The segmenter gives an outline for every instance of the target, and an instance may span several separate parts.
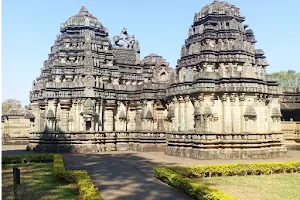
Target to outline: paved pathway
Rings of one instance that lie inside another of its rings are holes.
[[[104,200],[133,200],[137,199],[154,200],[181,200],[190,199],[189,197],[154,178],[153,177],[153,168],[158,166],[183,165],[215,164],[218,163],[244,163],[257,162],[280,161],[292,161],[296,160],[300,161],[300,151],[289,151],[288,156],[283,158],[248,160],[199,160],[170,156],[166,155],[161,152],[151,152],[151,153],[127,151],[128,152],[109,152],[94,154],[63,154],[64,156],[65,164],[67,169],[82,169],[87,170],[94,183],[99,189]],[[5,155],[22,154],[27,153],[20,147],[16,150],[13,146],[8,149],[4,146],[2,149],[2,154]]]

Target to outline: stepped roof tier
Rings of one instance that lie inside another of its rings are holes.
[[[246,19],[241,16],[239,8],[226,2],[213,1],[214,2],[204,7],[200,12],[195,14],[194,21],[189,30],[187,38],[181,50],[181,57],[178,61],[177,72],[184,68],[181,73],[179,71],[180,81],[183,81],[184,71],[187,70],[186,72],[190,70],[194,71],[195,77],[186,77],[190,80],[195,79],[202,74],[209,74],[217,79],[224,78],[248,78],[267,81],[269,77],[266,77],[266,68],[268,64],[265,58],[263,50],[255,48],[256,39],[252,30],[248,29],[248,25],[242,23]]]

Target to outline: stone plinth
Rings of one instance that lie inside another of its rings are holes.
[[[213,134],[179,133],[170,133],[168,136],[168,144],[165,153],[169,155],[188,157],[198,159],[246,159],[267,158],[281,156],[285,156],[287,151],[285,147],[281,144],[282,138],[282,133],[258,134],[252,134],[248,133],[238,134],[234,133],[230,134]]]
[[[160,132],[72,132],[68,133],[31,133],[30,139],[30,143],[28,146],[29,150],[44,152],[61,152],[84,153],[92,153],[108,151],[123,151],[130,150],[147,152],[164,151],[166,147],[166,133]]]

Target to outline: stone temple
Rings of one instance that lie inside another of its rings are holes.
[[[239,8],[226,2],[214,1],[195,14],[193,22],[188,31],[188,36],[181,47],[181,56],[174,70],[162,56],[151,54],[140,60],[140,42],[124,28],[119,35],[110,40],[107,28],[83,6],[77,14],[61,24],[60,32],[42,69],[40,76],[34,82],[30,97],[30,112],[32,127],[28,149],[38,151],[67,151],[81,153],[128,150],[143,151],[163,151],[169,155],[188,157],[199,159],[245,158],[263,158],[286,155],[286,150],[282,142],[280,100],[282,93],[278,82],[266,74],[267,63],[263,50],[254,48],[256,42],[253,31],[244,23],[245,18],[241,16]]]

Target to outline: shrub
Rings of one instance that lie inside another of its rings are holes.
[[[237,200],[237,198],[229,196],[226,194],[218,190],[214,189],[211,188],[203,184],[191,179],[182,176],[178,174],[172,170],[168,168],[155,168],[154,171],[154,176],[159,179],[168,184],[182,191],[193,198],[199,200]]]
[[[64,166],[64,163],[62,155],[58,154],[57,153],[54,157],[53,167],[56,181],[63,183],[75,183],[78,185],[80,194],[84,200],[100,200],[102,199],[100,194],[98,190],[94,185],[91,180],[89,175],[88,175],[87,171],[83,170],[81,170],[67,171]]]
[[[236,176],[259,175],[265,175],[285,173],[295,173],[300,172],[300,162],[277,162],[273,163],[264,163],[242,164],[226,164],[210,165],[206,165],[186,167],[170,167],[168,168],[185,177],[192,178],[214,177],[219,176]]]
[[[99,193],[98,188],[95,188],[91,180],[89,175],[88,175],[87,171],[83,170],[74,170],[73,173],[75,177],[76,182],[79,187],[79,191],[83,199],[92,200],[100,200],[102,199]]]
[[[67,171],[64,166],[64,163],[62,155],[58,154],[57,154],[55,155],[54,156],[53,167],[55,179],[57,182],[64,183],[73,183],[75,182],[75,178],[71,171]]]
[[[54,154],[35,154],[31,155],[25,155],[19,156],[21,155],[15,156],[3,156],[2,159],[2,164],[9,164],[26,163],[38,163],[53,162],[53,158]]]

